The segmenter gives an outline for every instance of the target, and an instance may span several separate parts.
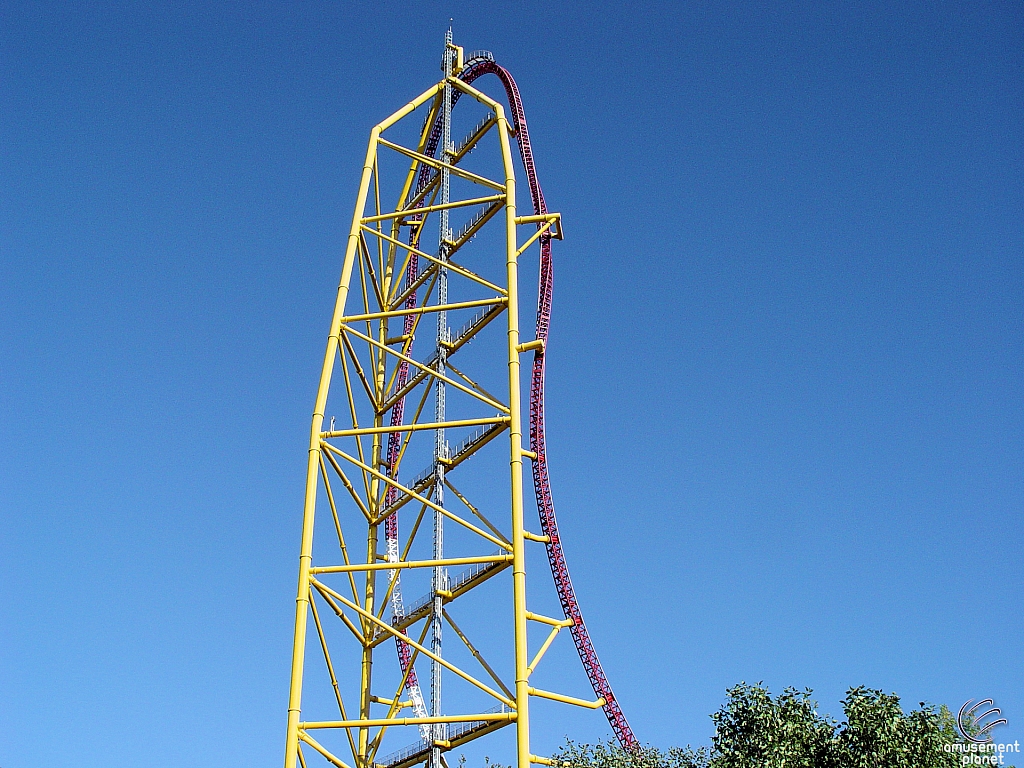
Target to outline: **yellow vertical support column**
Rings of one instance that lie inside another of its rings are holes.
[[[358,248],[360,221],[369,189],[380,130],[379,126],[372,130],[361,177],[355,210],[346,249],[332,322],[312,420],[307,468],[295,622],[292,656],[286,744],[285,768],[295,768],[297,760],[299,719],[300,715],[307,619],[309,607],[310,573],[320,455],[320,443],[327,398],[334,365],[340,342],[340,328]]]
[[[324,416],[335,362],[341,342],[341,326],[359,246],[360,228],[375,164],[379,138],[383,131],[435,96],[442,87],[438,83],[374,127],[371,132],[345,252],[342,271],[311,426],[304,505],[291,670],[286,743],[285,768],[296,768],[298,757],[299,731],[307,622],[308,618],[313,536]],[[367,670],[361,700],[369,701],[369,675]],[[376,527],[370,531],[368,548],[376,549]],[[369,583],[368,596],[372,600],[373,586]],[[368,571],[368,580],[374,576],[374,571]],[[368,705],[360,710],[368,712]]]
[[[522,463],[522,426],[519,345],[518,279],[515,183],[514,168],[509,140],[510,128],[501,105],[494,104],[505,174],[506,214],[506,260],[508,303],[508,345],[510,432],[511,503],[513,562],[515,693],[517,712],[517,768],[530,768],[529,699],[526,597],[526,577]]]

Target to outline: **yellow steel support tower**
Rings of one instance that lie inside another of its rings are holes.
[[[604,704],[532,688],[530,678],[557,633],[573,622],[527,611],[526,542],[546,540],[524,527],[523,457],[532,455],[524,449],[520,355],[537,347],[520,339],[518,261],[543,233],[561,237],[559,214],[517,216],[511,125],[501,104],[458,78],[463,51],[448,41],[443,78],[372,129],[359,184],[312,421],[308,454],[288,712],[285,768],[322,760],[340,768],[404,768],[420,762],[438,763],[440,753],[513,723],[516,727],[516,768],[551,762],[530,753],[529,706],[531,695],[596,709]],[[459,599],[487,583],[493,596],[486,610],[509,617],[512,685],[508,685],[451,615]],[[488,513],[472,500],[457,469],[487,446],[507,446],[508,480],[502,510]],[[475,101],[483,116],[462,143],[427,154],[431,131],[440,118],[448,121],[455,92]],[[438,703],[429,713],[410,684],[418,658],[475,694],[464,702],[455,691],[447,700],[455,714],[444,714]],[[438,609],[476,665],[472,671],[427,641],[428,630],[442,619]],[[425,516],[448,524],[452,538],[441,557],[422,554]],[[381,528],[404,508],[415,520],[401,547],[383,543]],[[429,599],[421,605],[396,602],[403,580],[418,575],[430,580]],[[439,317],[470,320],[453,334],[443,321],[434,344],[414,343],[423,319]],[[378,756],[387,733],[401,729],[420,742],[388,759]],[[430,393],[448,393],[448,407],[440,421],[423,419]],[[530,621],[547,626],[549,633],[531,660],[526,628]],[[471,171],[466,161],[473,149],[488,149],[494,173]],[[425,227],[446,212],[436,253],[423,244]],[[428,472],[412,478],[404,469],[416,454],[430,461]],[[367,536],[363,553],[348,548],[354,526]],[[511,595],[491,578],[511,568]],[[327,535],[314,539],[318,510]],[[478,338],[465,365],[457,354]],[[415,115],[426,113],[421,130],[409,130]],[[304,696],[308,706],[320,719],[303,719]],[[447,215],[464,220],[459,231],[447,224]],[[319,717],[327,698],[336,715]],[[381,202],[391,191],[398,199],[391,209]],[[310,651],[318,657],[315,670],[305,664]],[[452,450],[446,436],[465,438]],[[491,708],[478,706],[480,697],[491,700]],[[453,580],[447,569],[465,569]],[[386,170],[401,161],[398,174]],[[504,317],[505,333],[495,332]]]

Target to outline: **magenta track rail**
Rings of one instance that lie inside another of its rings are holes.
[[[640,746],[623,713],[601,664],[586,626],[572,583],[561,545],[547,465],[545,434],[545,352],[543,348],[535,352],[530,383],[530,450],[538,456],[532,463],[534,487],[542,532],[551,539],[546,548],[549,563],[564,615],[573,621],[570,631],[581,660],[596,695],[605,699],[604,712],[620,745],[631,753]],[[526,172],[535,215],[547,213],[546,203],[537,176],[522,100],[512,74],[489,58],[481,57],[470,60],[458,77],[468,84],[487,74],[493,74],[502,81],[511,110],[513,126]],[[553,266],[550,235],[540,237],[540,272],[535,336],[547,343],[550,330],[553,287]],[[441,123],[436,121],[424,153],[433,157],[440,141]],[[398,650],[403,672],[407,669],[410,654],[408,644],[398,641]],[[388,456],[393,468],[397,455],[399,433],[391,433]],[[393,408],[392,426],[402,424],[404,402]],[[386,536],[397,535],[397,521],[393,514],[386,522]],[[420,188],[431,180],[431,169],[424,167],[418,180]],[[415,255],[410,262],[410,275],[416,276]],[[410,672],[408,686],[416,686],[414,673]],[[453,95],[453,106],[462,93],[456,90]],[[410,306],[415,306],[415,298],[410,298]]]

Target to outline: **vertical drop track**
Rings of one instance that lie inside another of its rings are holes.
[[[603,709],[615,735],[622,747],[631,752],[640,746],[616,699],[588,632],[572,584],[560,541],[546,458],[544,399],[546,344],[550,330],[553,287],[553,263],[551,251],[551,234],[540,236],[540,273],[535,336],[545,344],[535,352],[530,383],[530,450],[537,455],[532,464],[533,480],[542,533],[551,539],[546,545],[547,556],[564,615],[573,621],[570,632],[595,694],[606,701]],[[523,105],[516,83],[509,72],[495,62],[489,53],[479,52],[471,55],[458,77],[469,85],[485,74],[494,74],[502,82],[511,110],[515,135],[527,176],[534,213],[538,215],[548,213],[537,175]],[[443,122],[439,117],[434,123],[425,151],[428,156],[435,156],[442,139]],[[414,672],[410,672],[407,682],[413,701],[421,708],[423,699]],[[386,539],[397,544],[397,516],[390,516],[386,522]],[[391,433],[388,450],[389,463],[394,467],[397,451],[399,433]],[[398,641],[398,651],[403,673],[407,668],[410,656],[407,644]],[[393,408],[392,427],[402,424],[404,402]],[[421,188],[431,180],[430,168],[423,167],[418,183]],[[399,612],[401,604],[400,588],[396,583],[393,599]],[[417,267],[414,256],[407,277],[415,280]],[[452,93],[452,108],[462,93],[456,90]]]

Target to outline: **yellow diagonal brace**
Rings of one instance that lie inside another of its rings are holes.
[[[408,363],[428,375],[438,379],[491,406],[504,413],[509,414],[509,407],[485,397],[466,386],[435,370],[430,368],[407,356],[402,354],[342,323],[340,327],[343,332],[342,337],[346,339],[345,333],[351,334],[363,340]],[[371,400],[376,408],[376,403],[371,396]]]
[[[343,702],[339,686],[334,670],[332,662],[316,606],[315,600],[310,599],[310,604],[321,646],[338,706],[342,719],[347,719],[347,714]],[[354,760],[357,760],[357,751],[355,743],[350,731],[346,732]]]
[[[449,488],[464,505],[479,519],[483,522],[494,535],[511,544],[501,531],[492,523],[472,504],[468,500],[450,481],[446,474],[445,481],[445,486]]]
[[[549,221],[541,227],[516,251],[516,255],[519,256],[523,253],[538,239],[551,228],[553,222]]]
[[[433,263],[443,266],[456,273],[480,284],[497,293],[506,294],[505,290],[467,269],[453,264],[449,261],[443,263],[440,259],[388,235],[365,226],[361,228],[395,245],[405,249]],[[392,299],[391,307],[397,303]],[[396,285],[395,292],[401,287]]]
[[[496,117],[492,115],[482,127],[453,158],[453,163],[457,163],[467,155],[490,129],[496,125]],[[435,172],[430,180],[407,204],[407,208],[412,207],[438,187],[440,179],[440,174]],[[428,136],[430,132],[429,128],[436,112],[432,112],[428,119],[423,137]],[[425,147],[427,138],[421,138],[419,149],[420,153]],[[419,163],[414,160],[412,167],[417,168]]]
[[[561,626],[554,626],[547,637],[539,650],[527,667],[527,677],[531,676],[536,669],[539,662],[545,654],[553,641],[562,628]]]
[[[470,652],[477,660],[492,679],[511,700],[515,696],[506,686],[482,656],[479,651],[466,636],[451,617],[446,609],[442,609],[443,616],[451,626]]]
[[[324,585],[315,579],[310,579],[313,583],[318,584],[333,595],[338,600],[357,612],[362,616],[443,666],[447,669],[481,690],[487,693],[510,707],[515,708],[515,702],[506,697],[439,656],[433,653],[412,639],[366,611]],[[442,720],[436,722],[453,722],[453,720]],[[363,724],[369,724],[366,720]]]
[[[479,332],[504,311],[507,305],[496,305],[483,316],[474,326],[472,332],[457,338],[448,349],[446,360],[450,360],[455,353],[477,336]],[[428,372],[432,374],[432,369],[427,368],[426,372],[420,369],[403,387],[397,389],[380,405],[380,412],[385,412],[401,399],[423,382]],[[487,395],[485,390],[479,390]],[[389,389],[384,391],[390,391],[390,384]]]
[[[406,685],[410,674],[414,668],[419,652],[414,649],[399,684],[394,698],[386,716],[390,720],[402,709],[395,704],[399,701],[401,692]],[[381,725],[376,736],[371,740],[367,753],[367,764],[371,764],[376,755],[388,726]],[[425,622],[423,629],[417,641],[422,644],[430,627],[429,622]]]
[[[550,212],[543,214],[520,216],[516,216],[516,224],[520,225],[532,223],[539,223],[553,220],[558,222],[558,229],[552,231],[552,236],[556,239],[563,239],[561,214]]]
[[[439,82],[424,92],[376,126],[374,130],[375,138],[379,136],[385,130],[409,114],[432,98],[443,90],[444,82]]]
[[[477,198],[472,198],[446,203],[442,203],[426,206],[364,217],[360,219],[361,224],[366,224],[384,220],[393,219],[464,207],[487,204],[497,201],[504,201],[505,195],[493,195]]]
[[[373,517],[356,491],[354,487],[334,458],[328,452],[327,458],[330,462],[342,481],[343,485],[349,492],[357,506],[366,518],[368,522],[372,523]]]
[[[358,360],[356,353],[347,337],[343,333],[341,337],[344,348],[352,359],[356,372],[362,383],[368,398],[372,404],[376,407],[377,403],[377,399],[372,389]],[[340,329],[345,329],[343,322]]]
[[[504,110],[501,104],[496,101],[467,83],[455,77],[450,77],[446,82],[452,86],[494,110],[496,114],[496,119],[499,126],[505,121],[507,129],[507,122],[504,118]],[[506,173],[510,170],[509,166],[506,162]]]
[[[363,463],[325,441],[321,444],[331,452],[358,466],[389,485],[439,512],[448,518],[474,532],[503,549],[510,550],[510,546],[486,532],[408,488],[382,473]],[[371,523],[378,524],[383,520],[375,518]]]
[[[323,458],[323,453],[320,452],[319,459],[319,463],[322,476],[338,538],[340,547],[345,564],[350,564],[348,553],[331,487],[327,475],[326,465]],[[356,602],[360,602],[360,600],[355,582],[354,576],[350,574],[349,576],[353,597]]]
[[[316,751],[320,753],[323,757],[338,768],[349,768],[351,767],[335,756],[306,733],[304,728],[300,725],[298,733],[298,739],[306,743]]]
[[[427,155],[415,151],[381,138],[379,143],[435,169],[446,169],[452,174],[477,184],[501,191],[505,191],[505,186],[499,183],[465,170],[458,166],[443,162]]]
[[[382,307],[386,306],[386,302],[383,296],[379,282],[370,257],[368,245],[365,240],[365,237],[361,236],[360,241],[360,250],[364,258],[364,262],[368,270],[375,296],[378,301],[378,305]],[[368,230],[375,234],[379,234],[372,230]]]
[[[354,635],[361,645],[366,645],[366,638],[354,625],[351,621],[338,607],[329,596],[317,590],[329,605],[338,617]],[[316,588],[314,584],[311,588],[310,595],[312,595],[312,589]],[[312,599],[309,605],[313,605]]]

